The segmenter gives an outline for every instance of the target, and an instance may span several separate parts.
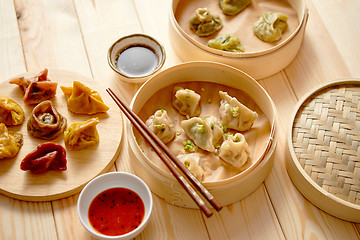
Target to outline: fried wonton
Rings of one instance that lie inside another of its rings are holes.
[[[99,135],[96,126],[99,122],[98,118],[92,118],[86,121],[82,122],[80,122],[72,123],[64,133],[64,138],[65,146],[70,149],[75,150],[87,148],[98,143],[99,141]]]
[[[70,111],[77,114],[85,114],[90,115],[94,114],[107,112],[109,108],[103,101],[101,97],[97,91],[91,89],[78,81],[73,81],[73,87],[66,87],[62,86],[60,87],[67,98],[67,106]]]
[[[29,104],[37,104],[45,100],[51,99],[56,95],[57,83],[50,81],[47,77],[48,73],[48,69],[44,69],[44,70],[34,77],[29,79],[22,77],[11,79],[9,83],[18,85],[24,91],[24,95],[23,99],[24,103]]]
[[[27,127],[29,134],[36,138],[47,139],[53,139],[62,133],[67,126],[67,122],[66,118],[61,115],[52,104],[50,100],[46,100],[39,104],[33,109],[32,114],[27,123]]]
[[[5,125],[10,126],[21,125],[24,121],[25,119],[24,112],[21,106],[13,100],[9,98],[4,96],[0,96],[0,123],[4,123]]]
[[[0,159],[7,158],[11,158],[15,156],[16,156],[23,144],[23,135],[20,133],[13,132],[8,130],[5,124],[1,123],[0,124]]]

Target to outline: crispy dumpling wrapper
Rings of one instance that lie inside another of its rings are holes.
[[[16,156],[23,144],[23,134],[10,131],[9,131],[4,123],[0,123],[0,159],[7,158],[11,158],[15,156]]]
[[[24,112],[21,106],[13,100],[9,98],[4,96],[0,96],[0,123],[4,123],[5,125],[10,126],[20,125],[24,122],[25,118]]]
[[[61,115],[52,104],[50,100],[46,100],[39,104],[33,109],[32,114],[27,123],[27,129],[30,135],[37,138],[46,139],[53,139],[62,134],[67,125],[67,119]]]
[[[251,0],[219,0],[219,4],[224,14],[229,15],[235,15],[237,14],[248,5],[251,3]]]
[[[91,89],[78,81],[73,81],[73,87],[67,87],[61,86],[62,91],[67,99],[67,106],[70,111],[77,114],[85,114],[90,115],[94,114],[108,112],[109,108],[103,101],[101,97],[97,91]]]
[[[35,150],[25,156],[20,165],[20,169],[25,171],[29,170],[33,173],[43,173],[49,170],[65,171],[67,168],[66,151],[61,145],[50,142],[46,142],[48,143],[39,144]]]
[[[65,146],[70,149],[75,150],[87,148],[98,143],[99,141],[99,135],[96,126],[99,122],[98,118],[92,118],[88,120],[83,122],[79,122],[73,123],[65,130],[64,134],[64,138]]]
[[[18,85],[24,91],[24,95],[23,99],[24,103],[29,104],[37,104],[45,100],[53,98],[56,94],[57,87],[57,83],[51,81],[47,78],[48,72],[46,68],[34,77],[29,79],[21,77],[19,78],[15,78],[9,81],[9,83]]]
[[[243,45],[237,36],[232,34],[226,34],[224,35],[219,37],[208,41],[208,46],[212,48],[224,51],[235,52],[244,52],[245,50],[244,46]]]
[[[282,13],[278,12],[267,12],[263,14],[262,14],[258,20],[254,24],[254,32],[257,37],[261,40],[267,42],[275,42],[281,39],[283,33],[287,26],[287,24],[288,16]]]
[[[197,36],[208,36],[220,30],[223,26],[223,25],[222,21],[219,16],[211,14],[208,10],[207,8],[199,8],[195,10],[195,15],[190,21],[190,28],[196,31]]]

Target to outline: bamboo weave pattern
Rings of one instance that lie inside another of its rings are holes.
[[[360,205],[360,85],[348,84],[339,86],[332,86],[315,93],[302,104],[295,118],[293,128],[293,146],[299,162],[307,174],[321,187],[328,192],[348,202]]]

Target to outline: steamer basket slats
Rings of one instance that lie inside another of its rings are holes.
[[[288,149],[287,166],[289,174],[297,187],[308,199],[320,208],[329,213],[340,218],[350,221],[360,222],[360,79],[349,79],[326,84],[300,100],[288,135]],[[322,193],[320,197],[316,192]]]

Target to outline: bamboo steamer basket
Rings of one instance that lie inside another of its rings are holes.
[[[261,109],[268,119],[270,123],[271,131],[266,147],[261,158],[250,168],[233,177],[224,180],[211,182],[205,182],[204,185],[222,205],[226,205],[231,204],[240,200],[252,192],[262,183],[269,173],[273,164],[273,155],[276,146],[278,134],[276,130],[276,109],[274,104],[267,92],[252,78],[240,70],[224,64],[209,62],[188,62],[173,66],[159,73],[145,82],[135,95],[131,103],[132,110],[137,114],[151,96],[159,90],[176,83],[194,81],[218,83],[236,89],[246,91]],[[153,193],[164,199],[167,202],[177,206],[192,208],[198,208],[191,198],[171,174],[169,171],[165,171],[161,169],[156,165],[142,152],[134,134],[134,130],[128,121],[127,131],[130,150],[131,163],[135,173],[143,179],[148,185]]]
[[[183,61],[211,61],[224,63],[235,67],[247,73],[255,79],[260,79],[265,78],[277,73],[289,65],[296,56],[301,46],[309,14],[304,0],[288,0],[288,2],[297,13],[299,24],[293,32],[283,41],[275,45],[262,50],[249,52],[235,53],[213,49],[201,43],[189,35],[180,25],[176,18],[175,13],[178,6],[183,0],[173,0],[170,11],[170,21],[169,34],[171,42],[176,53]]]
[[[300,192],[311,202],[319,208],[332,215],[348,221],[360,222],[360,106],[360,79],[344,79],[325,84],[306,94],[298,103],[291,119],[291,124],[287,137],[286,164],[287,170],[293,182]]]

